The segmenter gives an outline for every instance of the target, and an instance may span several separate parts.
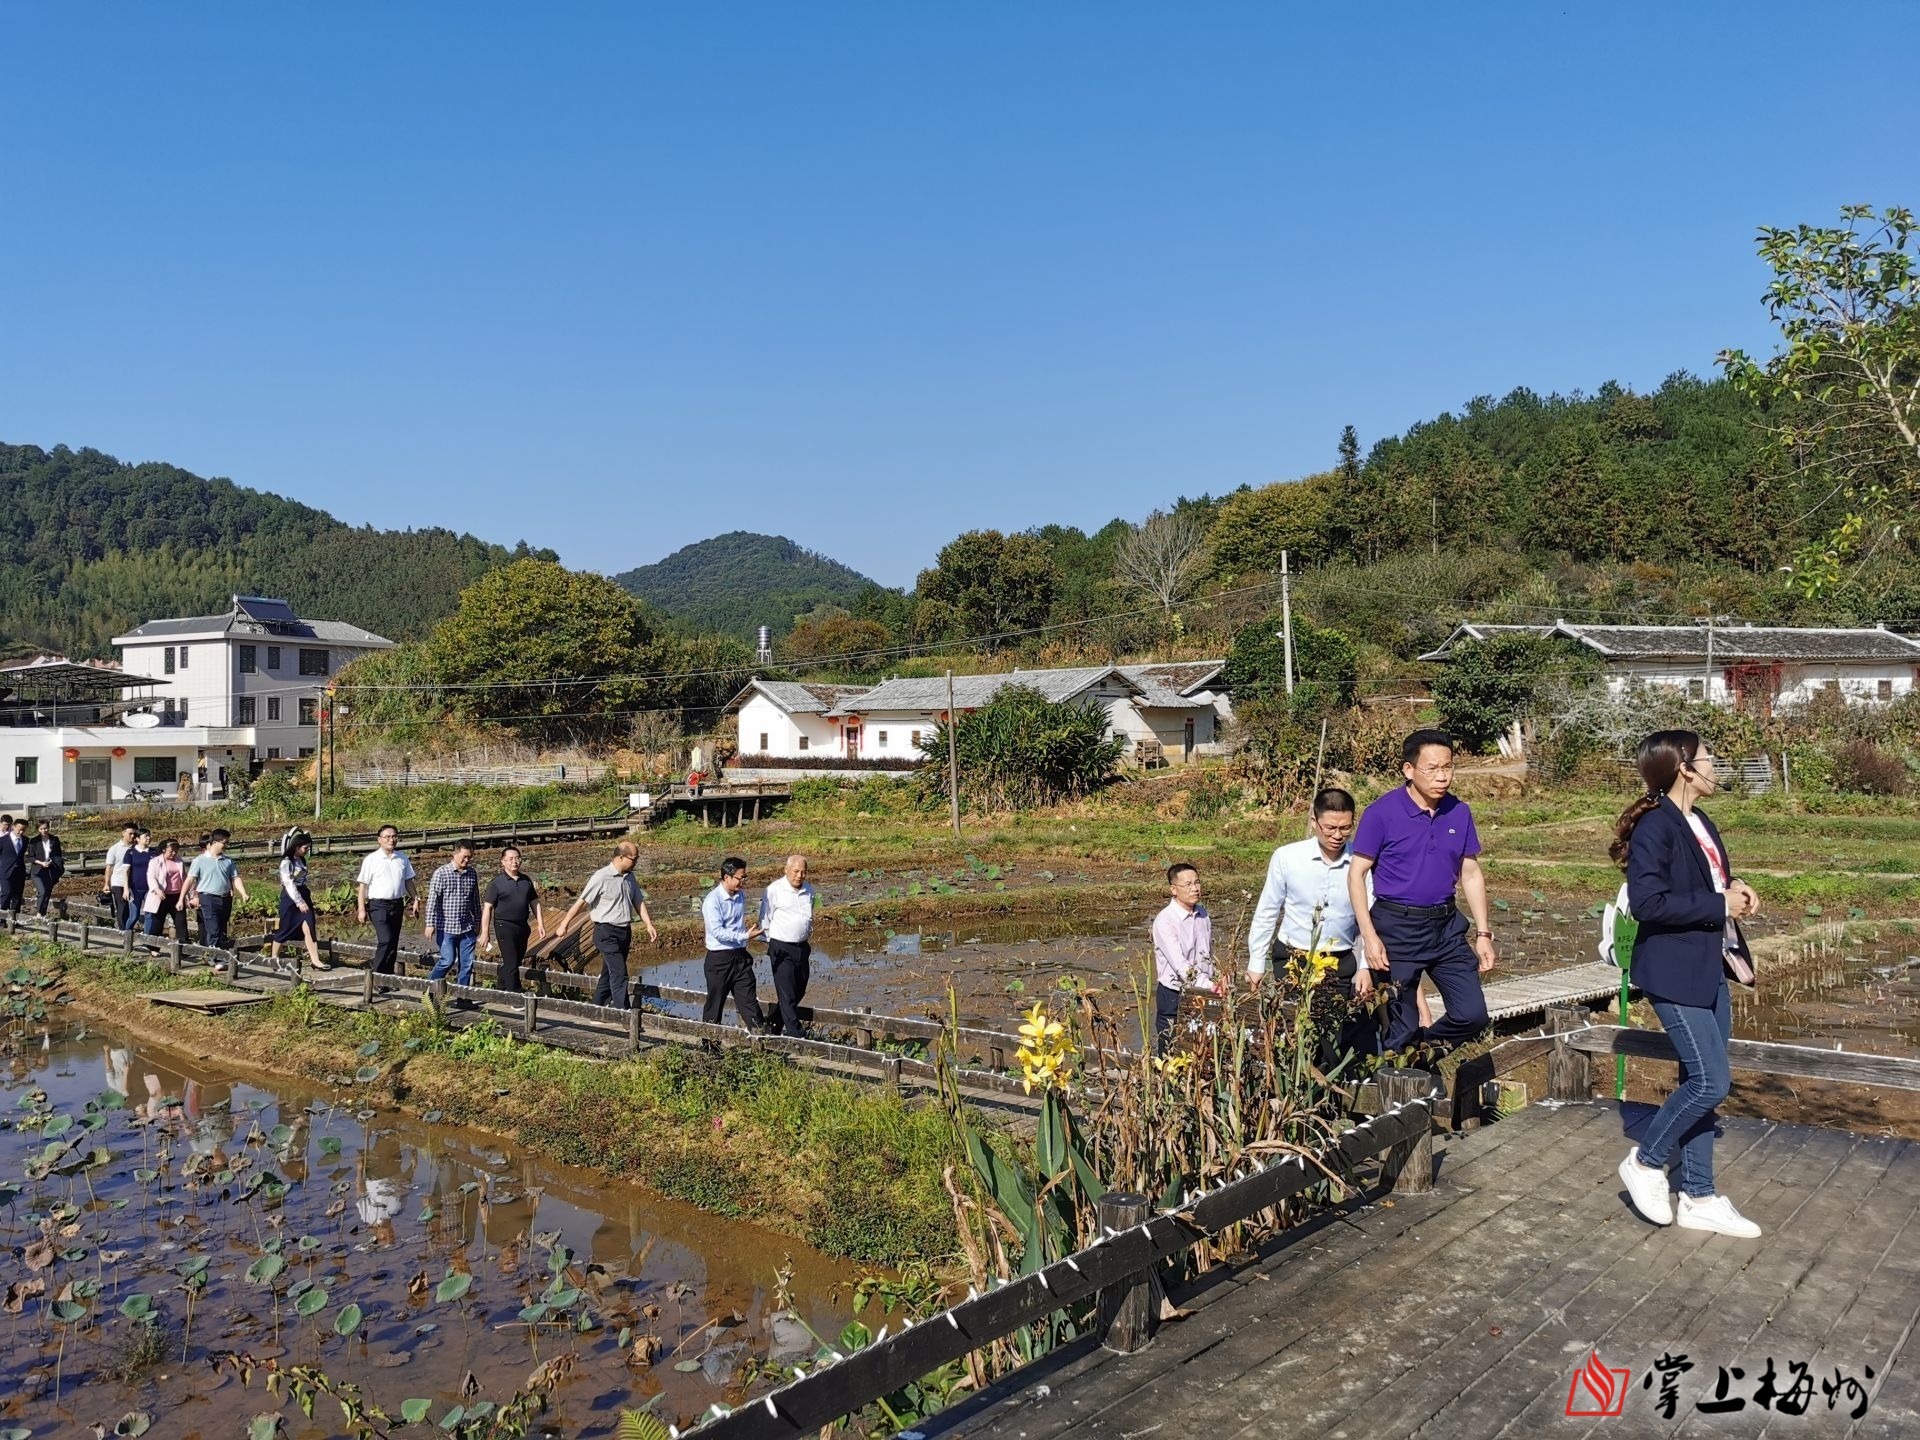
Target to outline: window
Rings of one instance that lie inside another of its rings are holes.
[[[181,670],[188,668],[188,663],[189,647],[185,645],[181,645],[178,649],[178,665]]]
[[[139,784],[172,784],[178,779],[177,758],[169,755],[155,756],[136,756],[134,762],[134,783]]]
[[[887,748],[888,744],[888,732],[884,729],[877,731],[877,747],[883,749]]]
[[[761,732],[759,735],[759,753],[764,754],[768,753],[769,747],[769,737],[767,732]]]
[[[803,734],[798,737],[798,749],[803,752],[809,750],[810,746],[810,741],[809,737]]]
[[[920,746],[922,732],[918,729],[910,731],[910,742],[912,746],[916,748]]]
[[[163,657],[163,673],[170,675],[176,672],[176,652],[174,647],[169,646],[164,648]]]
[[[302,759],[311,757],[314,753],[314,747],[308,746],[303,746],[299,748],[298,755]]]
[[[1697,677],[1687,680],[1687,691],[1690,698],[1703,700],[1706,696],[1706,682],[1701,678]]]
[[[324,649],[312,649],[302,648],[299,652],[299,674],[303,676],[326,676],[329,672],[329,652]]]
[[[317,724],[317,700],[313,698],[301,698],[298,702],[298,723],[303,726],[311,726]]]
[[[266,666],[269,671],[277,671],[281,664],[281,647],[277,646],[267,646]]]
[[[1877,698],[1881,701],[1891,701],[1893,697],[1893,680],[1882,678],[1877,683]]]
[[[267,698],[267,721],[276,722],[282,719],[282,702],[280,697],[272,696]]]
[[[177,715],[179,724],[184,725],[188,723],[188,697],[181,697],[178,701]]]
[[[281,751],[279,747],[268,747],[267,752],[267,758],[270,760],[276,760],[281,758]]]
[[[257,714],[257,699],[252,696],[237,697],[235,725],[255,725]]]
[[[38,757],[16,757],[14,769],[14,784],[19,785],[33,785],[38,783]]]
[[[176,702],[173,698],[168,698],[163,701],[162,716],[162,725],[170,725],[176,723],[174,719]]]
[[[257,673],[257,651],[255,646],[249,645],[242,645],[237,648],[238,660],[238,671],[242,674]]]

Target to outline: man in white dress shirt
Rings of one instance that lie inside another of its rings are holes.
[[[778,1003],[777,1013],[769,1017],[768,1033],[800,1036],[804,1033],[798,1013],[810,978],[810,937],[814,914],[815,893],[808,881],[808,860],[801,854],[788,855],[783,874],[767,887],[759,912],[761,927],[768,940],[768,951]]]
[[[371,969],[378,975],[394,974],[404,916],[411,901],[413,913],[418,915],[418,903],[414,896],[415,870],[407,856],[398,849],[398,830],[389,823],[379,828],[376,849],[364,857],[356,879],[358,920],[364,925],[371,920],[376,939]]]
[[[1373,990],[1373,976],[1358,956],[1358,929],[1348,885],[1356,807],[1350,792],[1329,786],[1315,795],[1310,837],[1276,848],[1249,927],[1248,983],[1259,987],[1276,955],[1283,963],[1315,950],[1331,954],[1338,961],[1337,978],[1348,986],[1356,1004],[1363,1007]],[[1340,1046],[1370,1053],[1374,1047],[1374,1010],[1357,1007],[1351,1022],[1341,1028]]]

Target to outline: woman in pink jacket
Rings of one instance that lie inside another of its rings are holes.
[[[149,865],[147,894],[142,909],[145,933],[154,936],[161,935],[168,917],[172,917],[176,937],[184,944],[188,941],[187,919],[180,902],[187,870],[179,857],[178,842],[169,837],[162,843],[160,856]]]

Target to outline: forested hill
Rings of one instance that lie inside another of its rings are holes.
[[[512,549],[446,530],[388,531],[351,527],[323,511],[219,479],[206,479],[167,464],[127,465],[99,451],[0,445],[0,539],[7,563],[0,567],[0,641],[10,653],[46,648],[77,656],[110,654],[109,638],[149,618],[224,612],[233,593],[283,596],[305,615],[350,622],[395,639],[416,638],[455,608],[459,590],[488,570],[533,552],[523,544]]]
[[[735,531],[689,545],[659,561],[614,576],[615,581],[668,616],[681,629],[722,631],[750,641],[760,624],[770,625],[777,636],[786,634],[796,618],[822,605],[847,607],[872,581],[846,566],[805,549],[786,538]]]

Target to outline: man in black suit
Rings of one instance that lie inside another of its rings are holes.
[[[52,831],[50,821],[41,820],[38,824],[36,836],[30,844],[28,854],[30,871],[37,890],[37,914],[44,917],[47,913],[52,894],[64,871],[64,858],[62,844]]]
[[[27,867],[25,827],[25,818],[0,817],[6,824],[5,833],[0,835],[0,908],[16,917],[23,901]]]

